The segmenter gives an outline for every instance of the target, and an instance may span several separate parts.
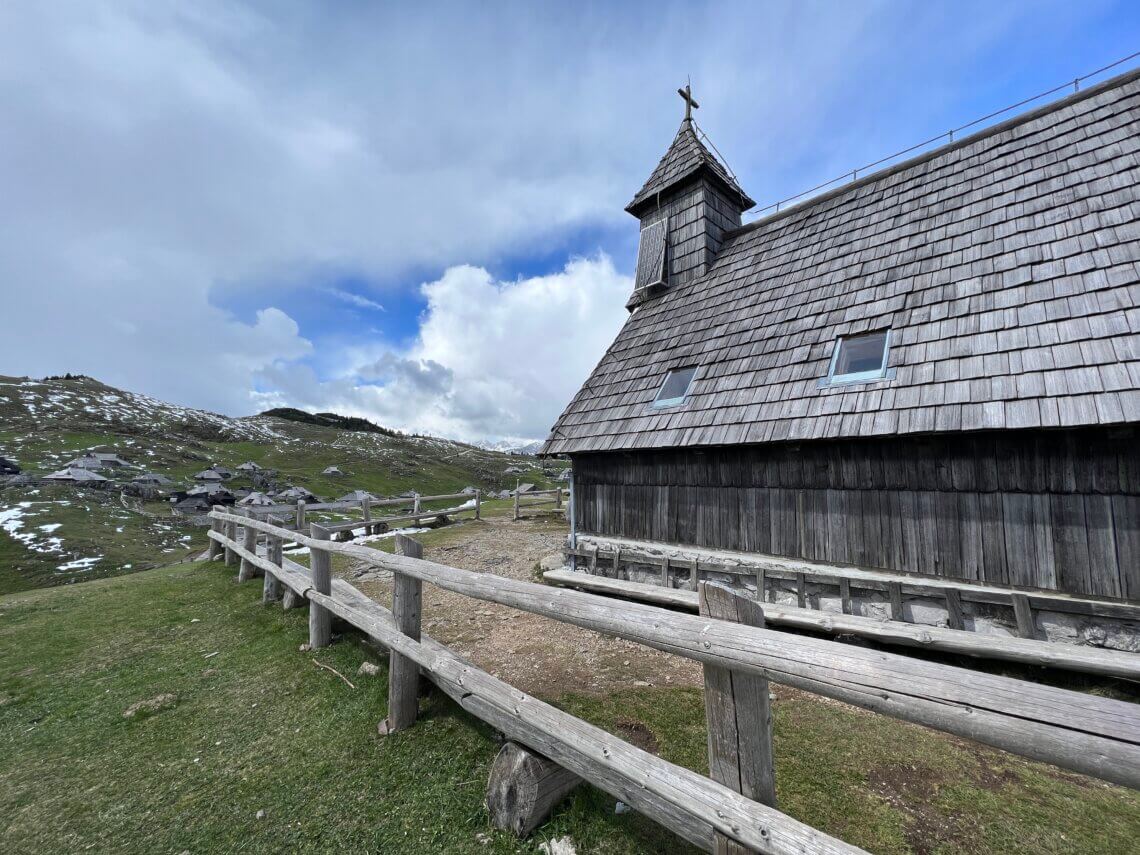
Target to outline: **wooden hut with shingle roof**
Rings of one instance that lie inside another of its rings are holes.
[[[1140,76],[1134,71],[743,226],[740,215],[753,204],[685,121],[654,175],[627,208],[643,225],[631,313],[618,337],[555,424],[542,452],[573,458],[575,527],[582,533],[756,553],[978,582],[1132,600],[1140,598]]]

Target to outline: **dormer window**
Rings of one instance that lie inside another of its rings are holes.
[[[837,338],[828,375],[820,385],[866,382],[888,378],[887,362],[888,358],[890,334],[890,330],[881,330],[873,332]]]
[[[684,402],[694,377],[697,371],[698,365],[672,369],[668,373],[653,402],[653,408],[659,408],[678,406]]]

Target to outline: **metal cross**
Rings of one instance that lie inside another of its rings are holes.
[[[692,109],[699,108],[699,104],[694,100],[691,94],[691,87],[688,82],[685,87],[677,90],[678,93],[686,103],[685,121],[691,121],[692,117]]]

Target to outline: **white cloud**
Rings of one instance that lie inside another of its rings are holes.
[[[375,311],[384,311],[384,306],[378,302],[357,294],[338,288],[329,288],[328,293],[341,301],[358,308],[367,309]]]
[[[402,354],[368,348],[345,354],[348,367],[343,377],[322,383],[312,372],[272,367],[260,373],[271,391],[261,393],[258,400],[265,407],[292,401],[304,407],[362,416],[402,429],[473,440],[488,437],[541,438],[605,350],[627,316],[623,306],[633,286],[630,278],[618,273],[608,257],[571,260],[561,272],[506,282],[497,281],[483,268],[466,265],[449,268],[442,277],[421,287],[428,303],[416,342]]]

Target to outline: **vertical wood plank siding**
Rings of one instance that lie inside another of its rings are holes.
[[[574,455],[576,524],[581,532],[763,553],[1004,585],[1016,585],[1125,599],[1140,600],[1140,429],[1122,428],[950,435],[935,437]]]

